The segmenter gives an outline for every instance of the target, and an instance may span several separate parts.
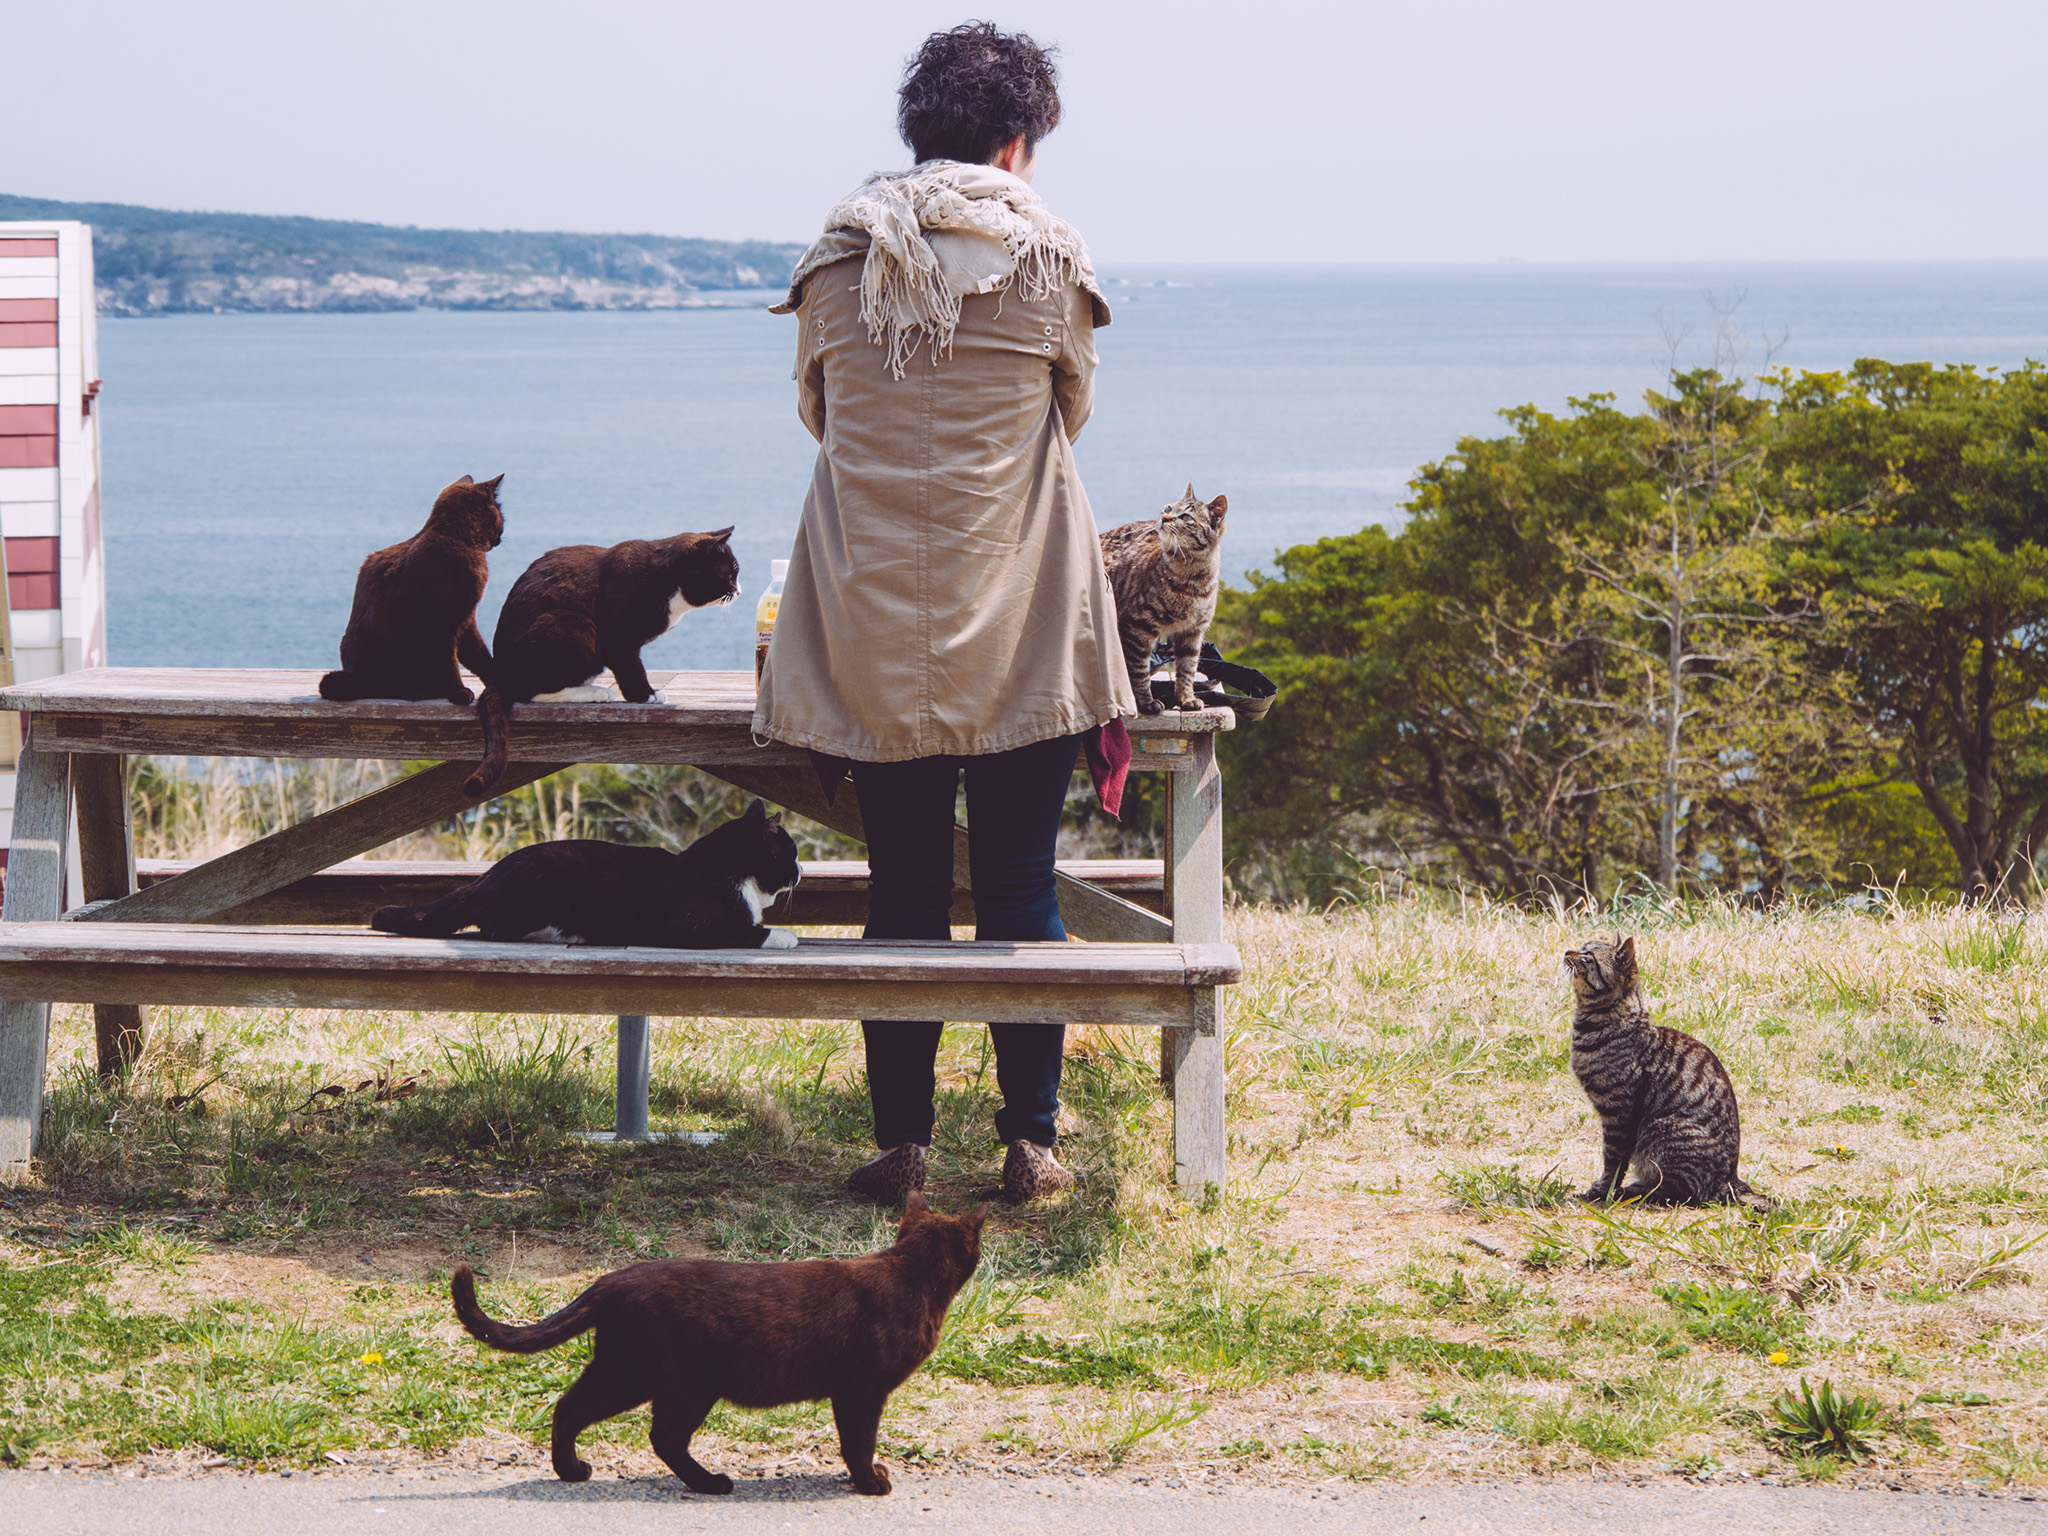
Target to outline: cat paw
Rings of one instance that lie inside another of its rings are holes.
[[[580,1483],[590,1479],[593,1470],[591,1464],[584,1460],[578,1459],[566,1466],[557,1460],[555,1467],[559,1480],[570,1483]]]
[[[1140,715],[1149,717],[1163,713],[1166,706],[1160,701],[1148,694],[1137,698],[1137,710]]]
[[[690,1480],[688,1484],[692,1491],[701,1494],[713,1496],[729,1495],[733,1491],[734,1483],[729,1474],[707,1473],[703,1478]]]
[[[466,706],[474,703],[474,694],[466,687],[461,687],[447,696],[447,701],[454,705]]]
[[[615,701],[616,695],[605,685],[585,684],[534,695],[532,703],[578,703]]]
[[[866,1495],[880,1496],[891,1494],[893,1486],[887,1469],[881,1462],[874,1462],[871,1467],[869,1475],[864,1479],[856,1474],[853,1478],[853,1484],[857,1492]]]
[[[764,949],[786,950],[798,947],[798,936],[791,930],[780,928],[770,928],[760,947]]]
[[[647,698],[638,702],[643,704],[656,705],[666,705],[669,701],[663,691],[657,689],[651,691]]]

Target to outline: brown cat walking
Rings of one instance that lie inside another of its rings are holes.
[[[1732,1082],[1714,1050],[1681,1030],[1652,1024],[1640,992],[1633,938],[1593,941],[1568,950],[1565,957],[1575,995],[1571,1051],[1572,1070],[1600,1117],[1603,1130],[1603,1166],[1599,1179],[1580,1197],[1588,1201],[1639,1200],[1653,1204],[1768,1203],[1736,1175],[1740,1144],[1739,1110]],[[1622,1185],[1632,1167],[1637,1182]]]
[[[497,1350],[525,1354],[548,1349],[596,1328],[590,1363],[553,1409],[552,1462],[562,1481],[585,1481],[592,1469],[576,1452],[577,1437],[590,1425],[653,1401],[652,1449],[696,1493],[730,1493],[731,1477],[705,1469],[689,1454],[692,1436],[720,1398],[749,1409],[830,1399],[844,1459],[858,1492],[880,1495],[892,1490],[887,1469],[872,1459],[886,1398],[935,1350],[950,1301],[977,1269],[986,1204],[962,1218],[937,1214],[914,1192],[907,1199],[896,1242],[883,1252],[851,1259],[747,1264],[707,1260],[653,1260],[604,1275],[559,1312],[527,1327],[499,1323],[480,1310],[470,1268],[458,1268],[451,1284],[456,1315],[471,1334]]]
[[[1118,618],[1119,635],[1139,713],[1160,714],[1165,706],[1153,696],[1150,680],[1154,641],[1165,638],[1175,654],[1175,701],[1183,712],[1201,708],[1192,687],[1206,630],[1214,616],[1220,575],[1221,541],[1228,498],[1221,495],[1205,504],[1196,496],[1191,482],[1182,498],[1165,508],[1158,518],[1116,526],[1099,537]]]

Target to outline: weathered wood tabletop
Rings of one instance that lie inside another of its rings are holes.
[[[362,993],[392,999],[413,975],[423,992],[501,997],[501,982],[430,983],[424,950],[400,950],[371,962],[365,937],[303,931],[250,945],[250,930],[161,931],[154,962],[147,924],[202,925],[470,807],[460,787],[483,748],[475,710],[445,702],[322,701],[315,670],[99,668],[0,689],[0,706],[26,716],[0,938],[0,1020],[0,1167],[26,1164],[38,1129],[51,999],[95,1000],[102,1070],[121,1070],[142,1044],[141,1003],[199,996],[171,973],[253,973],[283,943],[300,975],[347,969],[351,954],[384,980]],[[733,986],[762,985],[797,1016],[839,1017],[854,998],[890,994],[906,1012],[856,1015],[913,1018],[920,986],[960,1001],[963,967],[990,966],[989,1016],[1028,1017],[994,998],[1108,985],[1111,971],[1134,999],[1145,987],[1208,990],[1222,960],[1221,788],[1213,741],[1236,722],[1229,709],[1130,719],[1134,770],[1168,774],[1164,917],[1065,872],[1059,876],[1062,914],[1075,937],[1115,943],[1116,952],[1079,968],[1025,955],[1034,945],[948,962],[885,978],[883,957],[807,940],[786,977],[745,960]],[[750,672],[649,673],[666,702],[516,705],[502,795],[576,762],[689,764],[864,843],[855,776],[828,802],[806,752],[751,736],[755,680]],[[138,888],[125,758],[139,754],[437,761],[434,765],[305,822]],[[1179,1179],[1196,1187],[1222,1180],[1223,1041],[1220,991],[1194,1010],[1162,1008],[1162,1070],[1174,1094]],[[705,997],[719,960],[629,951],[627,960],[486,958],[474,945],[460,945],[439,963],[476,975],[513,976],[530,960],[550,975],[639,964],[657,997],[659,977],[689,975]],[[33,930],[58,919],[69,902],[72,921],[119,926],[98,938]],[[966,880],[966,831],[957,830],[956,875]],[[641,995],[614,976],[607,996]],[[74,829],[78,865],[66,869]],[[107,986],[90,992],[94,966]],[[152,967],[163,990],[147,990]]]

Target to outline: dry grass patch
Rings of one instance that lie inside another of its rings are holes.
[[[1366,1477],[1625,1467],[2040,1485],[2048,1379],[2048,938],[2041,926],[1961,912],[1647,910],[1632,914],[1653,1009],[1720,1051],[1743,1099],[1745,1176],[1780,1202],[1776,1212],[1593,1210],[1567,1199],[1596,1169],[1597,1129],[1568,1068],[1563,948],[1594,926],[1579,914],[1387,903],[1316,916],[1243,907],[1231,919],[1249,974],[1232,998],[1229,1188],[1198,1206],[1172,1192],[1153,1035],[1104,1027],[1075,1032],[1064,1152],[1081,1176],[1073,1198],[996,1218],[983,1272],[957,1306],[938,1355],[891,1405],[883,1454],[912,1462],[1173,1463],[1221,1477]],[[655,1124],[722,1134],[714,1145],[607,1149],[571,1134],[609,1121],[610,1025],[598,1020],[160,1009],[149,1057],[128,1092],[103,1093],[84,1071],[90,1019],[60,1010],[42,1182],[0,1205],[0,1451],[13,1458],[212,1450],[249,1460],[506,1454],[535,1440],[579,1350],[522,1362],[484,1354],[453,1330],[444,1285],[455,1262],[478,1265],[494,1310],[533,1316],[613,1264],[667,1253],[775,1259],[862,1252],[887,1240],[890,1221],[842,1193],[868,1132],[857,1032],[841,1024],[666,1021],[656,1026]],[[947,1032],[933,1194],[948,1209],[982,1198],[999,1176],[985,1031]],[[798,1408],[715,1418],[707,1461],[739,1470],[836,1466],[827,1414]],[[1804,1378],[1863,1408],[1861,1468],[1788,1434],[1774,1407]],[[638,1420],[605,1431],[598,1462],[652,1471]]]

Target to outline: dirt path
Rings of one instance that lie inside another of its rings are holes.
[[[1669,1533],[1703,1536],[2048,1532],[2048,1507],[2030,1500],[1827,1488],[1576,1482],[1357,1487],[1187,1486],[1174,1477],[930,1476],[898,1473],[896,1494],[883,1500],[853,1496],[842,1478],[818,1475],[744,1481],[728,1499],[693,1497],[669,1479],[602,1478],[576,1488],[516,1468],[498,1473],[340,1472],[330,1474],[155,1476],[99,1472],[0,1473],[0,1500],[9,1530],[45,1536],[244,1536],[251,1531],[349,1536],[499,1536],[528,1531],[554,1536],[626,1536],[798,1529],[821,1536],[903,1530],[958,1536],[1010,1536],[1033,1529],[1112,1536],[1226,1536],[1413,1531],[1428,1533]]]

